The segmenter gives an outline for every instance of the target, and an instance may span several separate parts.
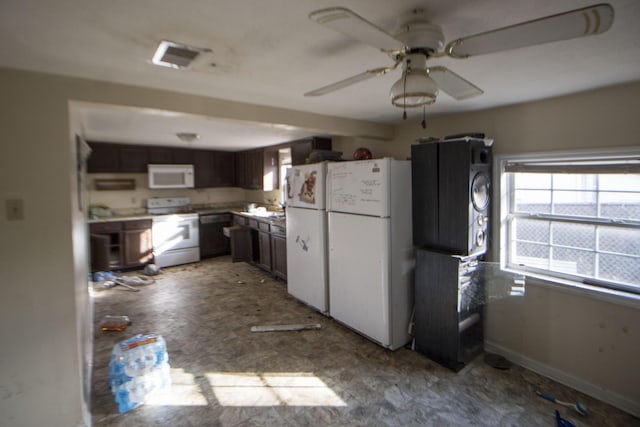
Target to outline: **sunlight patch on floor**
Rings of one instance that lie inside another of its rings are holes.
[[[224,406],[347,406],[345,402],[319,378],[310,373],[279,373],[226,372],[222,373],[209,373],[205,374],[219,403]]]
[[[186,372],[182,369],[171,369],[171,378],[172,382],[171,386],[158,390],[149,394],[145,400],[146,405],[161,406],[207,406],[208,402],[201,389],[195,381],[194,375]]]

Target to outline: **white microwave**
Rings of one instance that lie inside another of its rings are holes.
[[[194,166],[190,164],[148,164],[148,180],[150,189],[166,189],[189,188],[194,188]]]

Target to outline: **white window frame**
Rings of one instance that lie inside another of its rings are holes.
[[[508,174],[504,172],[506,164],[516,162],[573,161],[614,158],[640,158],[640,147],[625,147],[619,148],[592,150],[584,150],[498,155],[494,157],[493,180],[494,184],[493,200],[499,202],[493,204],[497,211],[497,223],[493,230],[493,241],[498,243],[498,256],[501,269],[522,274],[530,278],[538,279],[548,285],[565,287],[599,293],[609,296],[622,297],[633,301],[635,306],[640,300],[640,294],[608,288],[597,283],[587,280],[578,281],[574,278],[558,273],[545,274],[509,267],[507,263],[508,259],[508,241],[509,237],[507,233],[510,198],[508,194],[509,187],[507,182]]]

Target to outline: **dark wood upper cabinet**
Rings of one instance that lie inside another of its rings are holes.
[[[89,143],[92,150],[87,162],[87,171],[90,173],[105,173],[118,171],[119,167],[119,146],[115,144]]]
[[[140,146],[123,146],[119,148],[119,165],[118,172],[129,172],[142,173],[147,172],[148,157],[147,156],[147,148]]]
[[[193,156],[194,174],[194,184],[196,188],[201,188],[212,187],[214,179],[213,177],[215,173],[213,166],[214,166],[214,152],[209,150],[194,150]]]
[[[279,152],[278,148],[269,148],[264,149],[263,157],[262,184],[262,188],[269,191],[274,190],[279,188]]]
[[[292,165],[304,164],[312,151],[320,149],[328,150],[332,149],[331,138],[312,137],[270,147],[234,152],[155,146],[146,146],[97,142],[89,142],[92,152],[88,161],[87,172],[92,173],[115,173],[119,172],[138,173],[146,173],[148,164],[194,164],[195,187],[199,188],[236,186],[247,189],[279,189],[279,148],[291,147]]]
[[[170,163],[177,164],[193,164],[194,160],[194,152],[196,150],[184,148],[172,148],[172,162]]]
[[[332,150],[332,140],[329,138],[313,137],[305,139],[293,141],[290,144],[292,160],[292,165],[301,165],[307,163],[307,159],[313,150]]]
[[[235,157],[233,152],[226,152],[207,150],[193,150],[193,159],[195,179],[195,188],[220,187],[228,187],[236,185],[235,168]]]
[[[150,164],[168,164],[173,163],[173,149],[170,147],[148,147],[148,159]]]
[[[228,152],[216,151],[214,154],[214,186],[221,187],[235,186],[235,157],[233,152]]]

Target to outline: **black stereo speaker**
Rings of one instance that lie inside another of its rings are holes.
[[[413,238],[415,246],[436,248],[460,255],[481,254],[485,253],[488,247],[491,170],[492,156],[491,147],[485,144],[483,139],[463,139],[421,143],[412,145],[412,195],[413,217]]]

